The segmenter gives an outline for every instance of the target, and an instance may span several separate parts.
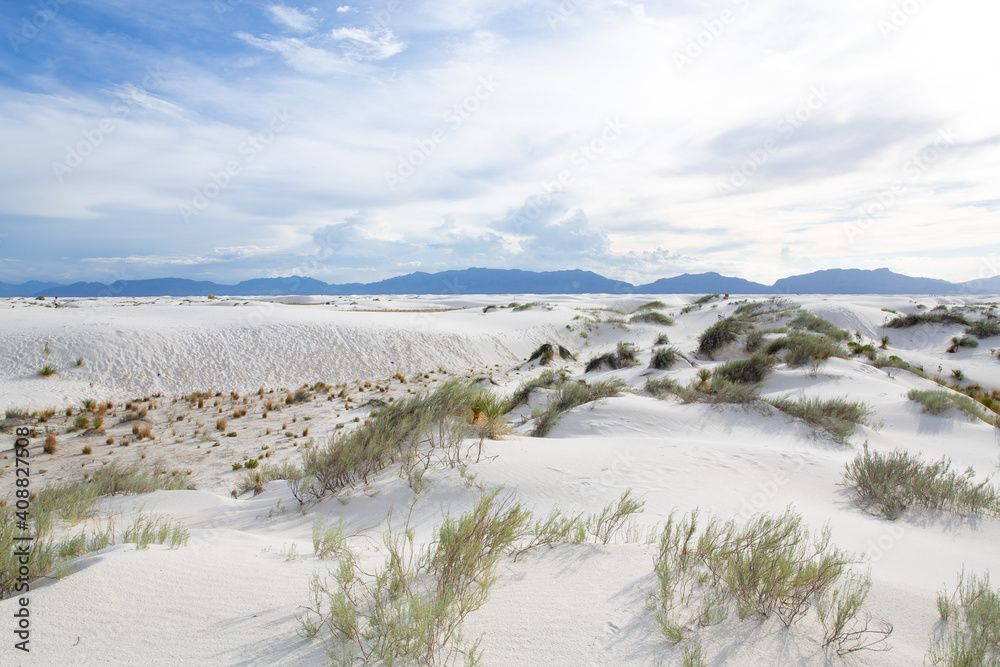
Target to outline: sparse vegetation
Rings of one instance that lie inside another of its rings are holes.
[[[826,432],[838,443],[846,444],[858,424],[868,424],[873,411],[865,404],[844,398],[823,399],[801,397],[796,400],[784,398],[772,399],[768,401],[772,406],[793,417],[801,419],[809,424]]]
[[[970,334],[979,339],[983,339],[1000,335],[1000,320],[993,318],[985,318],[971,322],[965,333]]]
[[[615,369],[620,369],[634,366],[639,364],[636,347],[629,343],[623,342],[619,342],[615,351],[610,353],[606,353],[593,358],[588,363],[584,372],[590,372],[604,368]]]
[[[846,466],[842,483],[854,492],[856,503],[864,510],[894,520],[911,505],[957,513],[973,513],[1000,516],[1000,492],[986,479],[978,483],[974,481],[975,474],[971,467],[961,474],[953,470],[949,459],[943,458],[939,461],[927,463],[911,453],[897,450],[886,454],[871,452],[866,444],[862,453]]]
[[[887,322],[884,326],[888,328],[907,328],[923,324],[950,324],[968,326],[970,324],[967,320],[961,313],[948,311],[940,311],[936,309],[927,313],[918,313],[902,315],[898,315]]]
[[[670,343],[669,338],[666,333],[661,333],[656,336],[652,346],[666,345]]]
[[[833,624],[831,613],[818,612],[828,630],[825,640],[844,652],[866,648],[879,651],[892,629],[888,623],[879,623],[876,629],[869,630],[870,617],[858,618],[867,590],[865,586],[851,585],[858,580],[849,568],[859,562],[856,557],[831,546],[829,526],[814,534],[802,525],[801,517],[790,510],[779,516],[757,514],[744,524],[731,520],[723,524],[713,517],[700,532],[697,511],[678,520],[672,513],[659,538],[659,551],[653,563],[658,586],[649,597],[663,635],[672,644],[678,644],[699,628],[724,622],[734,610],[739,621],[777,616],[787,628],[804,617],[814,605],[826,610],[836,609],[839,620]],[[854,605],[837,604],[845,596],[837,591],[848,591]]]
[[[615,379],[599,382],[589,385],[580,383],[568,382],[559,385],[546,407],[537,417],[531,435],[535,437],[545,437],[558,420],[569,410],[580,405],[616,395],[621,392],[625,385],[620,379]]]
[[[796,316],[789,322],[788,326],[793,329],[804,329],[812,332],[821,334],[835,341],[839,341],[846,340],[849,336],[848,332],[838,328],[828,321],[806,310],[800,310]]]
[[[561,345],[548,343],[544,343],[536,349],[528,359],[529,362],[538,359],[541,365],[547,365],[553,361],[556,357],[568,361],[576,361],[575,356],[567,349]]]
[[[665,309],[666,305],[662,301],[658,300],[654,300],[643,304],[637,307],[633,312],[637,312],[647,310],[661,309]]]
[[[536,388],[550,388],[564,382],[567,377],[565,371],[546,370],[536,378],[521,383],[509,400],[509,409],[513,409],[527,401],[531,391]]]
[[[44,377],[49,377],[56,374],[56,367],[51,364],[44,364],[37,372],[38,375]]]
[[[712,384],[717,385],[724,381],[735,384],[751,385],[763,382],[775,363],[775,357],[759,352],[748,358],[729,361],[717,367],[713,372]]]
[[[671,317],[659,312],[651,310],[634,315],[629,320],[629,324],[653,324],[665,326],[672,326],[676,323]]]
[[[964,394],[948,390],[921,390],[913,389],[908,392],[907,398],[923,405],[922,412],[938,415],[945,414],[950,408],[957,408],[973,419],[980,419],[991,424],[993,420],[984,413],[977,402]]]
[[[730,317],[721,319],[707,328],[698,338],[698,353],[714,360],[714,354],[727,345],[735,341],[747,326],[745,321]]]
[[[976,340],[967,336],[960,337],[953,337],[951,340],[951,344],[946,351],[948,353],[957,353],[960,348],[976,348],[979,344]]]
[[[937,596],[937,606],[943,626],[932,638],[927,658],[930,664],[950,667],[972,667],[1000,665],[1000,590],[991,588],[988,570],[980,577],[973,575],[966,577],[964,570],[960,573],[955,591],[950,596],[946,589]]]
[[[653,350],[650,361],[649,368],[664,370],[669,369],[675,364],[681,352],[675,347],[668,347],[666,348],[660,348]]]
[[[847,354],[839,344],[827,336],[797,332],[792,332],[787,335],[771,342],[765,349],[768,354],[776,354],[783,350],[783,360],[789,367],[796,368],[808,364],[817,365],[833,357],[845,358]]]

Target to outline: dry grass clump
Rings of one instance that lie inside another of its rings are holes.
[[[610,353],[606,353],[593,358],[588,363],[584,372],[589,372],[603,368],[607,368],[615,370],[634,366],[639,364],[636,347],[632,343],[619,342],[615,351]]]
[[[864,649],[884,650],[884,640],[893,629],[885,622],[870,630],[871,616],[859,617],[869,586],[867,578],[855,576],[849,568],[860,561],[830,544],[829,526],[814,534],[802,525],[801,517],[789,509],[781,516],[755,515],[746,523],[713,519],[699,532],[697,511],[678,520],[671,514],[661,534],[654,569],[658,585],[649,598],[661,630],[668,641],[677,645],[699,629],[724,622],[734,610],[739,621],[777,616],[787,628],[816,607],[825,631],[824,646],[833,646],[842,654]]]
[[[85,445],[82,449],[82,454],[85,455],[91,455],[93,450],[91,446],[89,445]]]
[[[147,423],[135,423],[132,427],[132,432],[136,437],[139,442],[145,439],[154,439],[152,432],[152,426]]]
[[[43,446],[43,451],[46,453],[51,455],[56,453],[58,444],[56,435],[52,432],[47,432],[46,435]]]
[[[978,483],[974,482],[975,472],[970,468],[961,474],[952,469],[950,460],[945,457],[939,461],[926,463],[918,456],[899,450],[886,454],[869,451],[866,443],[863,452],[847,465],[843,478],[843,484],[854,492],[856,503],[864,510],[894,520],[911,505],[957,513],[970,513],[1000,516],[1000,492],[987,478]]]
[[[216,421],[216,429],[221,432],[225,432],[228,422],[227,418],[218,418]]]
[[[768,401],[772,406],[793,417],[801,419],[827,433],[838,443],[846,444],[858,424],[868,425],[873,412],[871,407],[861,402],[851,401],[847,398],[824,399],[801,397],[795,401],[785,398],[772,399]]]

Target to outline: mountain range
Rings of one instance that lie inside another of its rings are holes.
[[[312,278],[295,276],[246,280],[234,285],[177,278],[148,279],[110,283],[80,282],[70,284],[36,281],[14,284],[0,282],[0,297],[93,297],[206,296],[211,294],[229,296],[294,295],[483,294],[573,294],[596,293],[623,294],[691,294],[714,293],[751,294],[928,294],[952,295],[1000,294],[1000,276],[961,283],[901,275],[884,268],[873,270],[849,269],[831,269],[779,279],[772,286],[715,273],[685,274],[638,285],[607,278],[591,271],[573,270],[537,272],[512,269],[470,268],[433,273],[417,272],[371,283],[330,284]]]

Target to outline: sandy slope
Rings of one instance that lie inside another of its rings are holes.
[[[158,439],[119,446],[130,426],[108,426],[116,444],[104,445],[102,436],[65,435],[53,457],[34,450],[35,484],[75,477],[117,457],[130,462],[138,451],[194,473],[197,489],[109,499],[103,510],[128,514],[136,505],[183,522],[192,535],[184,548],[115,546],[76,560],[73,575],[38,586],[32,593],[34,632],[30,659],[12,654],[9,639],[0,644],[1,664],[48,665],[89,664],[324,664],[323,643],[296,635],[311,575],[333,566],[312,556],[311,527],[317,518],[338,518],[377,537],[393,511],[392,528],[401,529],[414,494],[392,469],[371,483],[299,511],[284,481],[271,482],[262,495],[229,496],[241,476],[230,464],[269,451],[268,461],[297,460],[304,425],[318,439],[370,411],[362,404],[374,394],[353,389],[353,408],[340,399],[284,406],[263,419],[257,394],[248,395],[249,416],[229,421],[237,436],[226,438],[212,427],[220,409],[210,403],[200,410],[172,401],[173,394],[215,387],[225,412],[244,403],[228,393],[296,387],[306,382],[371,380],[388,388],[379,398],[423,390],[453,374],[492,375],[506,392],[539,369],[517,369],[531,350],[548,339],[580,353],[570,372],[581,375],[586,359],[622,340],[635,341],[645,362],[655,335],[663,331],[697,366],[679,365],[668,373],[684,381],[739,351],[708,361],[693,357],[697,335],[729,306],[676,314],[692,298],[662,297],[678,320],[675,327],[584,325],[579,308],[598,306],[632,308],[646,300],[628,296],[539,298],[554,308],[482,313],[484,304],[533,300],[523,297],[356,299],[358,308],[462,308],[436,313],[352,312],[349,299],[314,306],[156,299],[77,304],[57,311],[16,299],[0,321],[0,401],[11,407],[70,406],[85,397],[124,399],[161,392],[149,417]],[[472,507],[482,488],[504,487],[541,514],[556,506],[571,512],[595,512],[630,487],[647,504],[638,524],[651,528],[675,511],[699,510],[726,519],[793,507],[813,529],[829,523],[836,546],[868,555],[873,582],[868,608],[893,623],[892,651],[839,657],[819,648],[820,626],[811,619],[787,631],[778,621],[726,622],[700,634],[711,665],[920,665],[937,620],[934,596],[962,570],[1000,574],[1000,521],[912,511],[894,523],[858,511],[839,483],[842,469],[865,441],[879,452],[899,448],[973,467],[981,475],[996,473],[1000,449],[995,428],[956,413],[930,416],[905,397],[909,389],[937,386],[905,371],[891,375],[858,361],[833,359],[816,372],[779,366],[765,384],[765,395],[847,396],[873,405],[877,423],[859,429],[847,448],[772,409],[684,404],[628,393],[571,410],[545,439],[517,436],[487,443],[481,463],[429,472],[430,485],[407,518],[419,541],[429,541],[445,510],[455,515]],[[565,545],[506,562],[486,604],[467,619],[466,636],[482,636],[486,665],[649,665],[658,657],[676,665],[681,653],[665,643],[644,600],[653,586],[653,545],[617,540],[608,545]],[[946,355],[947,342],[961,328],[925,326],[889,332],[892,352],[933,372],[958,368],[983,385],[1000,386],[1000,363],[989,352],[1000,340],[985,340],[979,348]],[[866,338],[880,338],[887,307],[912,311],[917,298],[867,297],[797,297],[806,308]],[[650,373],[643,365],[629,370],[587,374],[588,381],[616,375],[639,388]],[[51,379],[34,378],[46,340],[60,372]],[[4,493],[12,480],[9,459],[0,461]],[[370,540],[354,541],[376,563]],[[13,600],[0,601],[0,617],[9,618]],[[406,384],[388,379],[398,369],[410,376]],[[927,307],[960,299],[920,299]],[[92,456],[78,453],[85,442],[95,442]],[[88,361],[82,369],[70,366],[76,355]]]

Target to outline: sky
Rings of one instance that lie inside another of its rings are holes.
[[[371,282],[406,273],[482,267],[539,270],[584,269],[637,284],[684,273],[712,271],[763,282],[827,268],[888,268],[904,274],[965,281],[1000,274],[1000,44],[995,37],[1000,5],[992,0],[718,0],[642,3],[625,0],[396,0],[284,3],[250,0],[33,0],[0,4],[0,281],[106,282],[170,276],[233,283],[248,278],[305,275],[329,282]]]

